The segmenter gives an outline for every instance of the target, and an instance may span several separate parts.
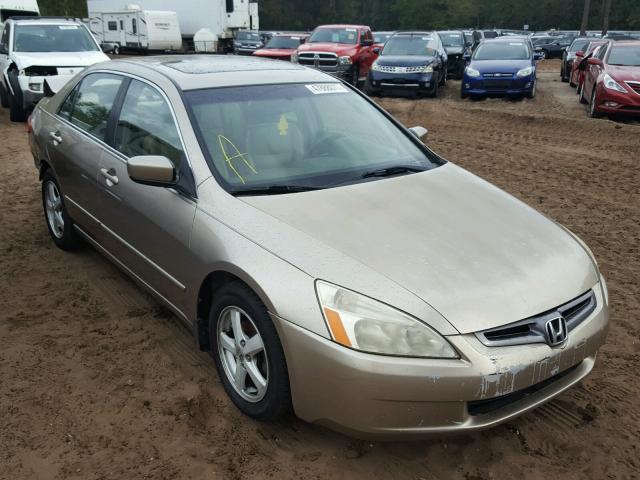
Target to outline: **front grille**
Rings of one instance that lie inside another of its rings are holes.
[[[306,52],[298,54],[298,63],[302,65],[312,66],[316,66],[316,64],[319,68],[326,67],[336,67],[338,64],[338,59],[337,55],[333,53],[311,52]]]
[[[533,394],[549,386],[559,380],[567,376],[576,370],[582,364],[580,363],[539,383],[531,386],[525,389],[502,396],[496,397],[490,399],[468,402],[467,407],[469,415],[476,416],[491,413],[506,407],[514,403],[524,399]]]
[[[509,80],[487,80],[485,79],[483,83],[484,83],[484,87],[487,89],[507,89],[511,88],[512,82],[509,78]]]
[[[406,67],[398,66],[390,66],[378,65],[377,67],[379,71],[386,73],[395,73],[404,74],[421,73],[425,68],[425,66],[410,66]]]
[[[634,92],[640,95],[640,82],[628,81],[626,82],[625,82]]]
[[[510,73],[486,73],[482,75],[485,78],[506,78],[511,79],[514,75]]]
[[[500,327],[478,332],[474,335],[486,346],[506,346],[536,343],[547,343],[545,328],[547,322],[551,319],[561,315],[566,322],[567,332],[571,332],[595,310],[596,306],[595,293],[591,290],[567,303],[538,315]]]
[[[54,76],[58,74],[57,68],[54,66],[30,66],[25,69],[25,75],[30,76]]]

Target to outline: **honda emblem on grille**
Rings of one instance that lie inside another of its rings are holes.
[[[314,57],[314,67],[317,68],[319,67],[319,62],[320,58],[318,54],[315,54]]]
[[[552,346],[556,346],[562,344],[567,338],[567,330],[566,321],[564,317],[560,315],[551,319],[546,322],[545,329],[547,340],[548,345]]]

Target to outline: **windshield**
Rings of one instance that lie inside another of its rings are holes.
[[[70,25],[20,25],[16,26],[14,36],[14,51],[19,52],[75,52],[98,51],[98,47],[93,39],[87,29],[82,26],[69,24]]]
[[[258,33],[243,31],[241,31],[237,33],[237,40],[256,41],[261,41],[261,37]]]
[[[464,38],[462,34],[457,32],[447,33],[440,33],[440,35],[442,42],[445,47],[460,47],[464,46]]]
[[[582,51],[589,45],[590,41],[591,40],[585,39],[578,39],[580,40],[575,40],[571,45],[569,49],[569,52],[573,52]]]
[[[611,65],[622,66],[640,66],[640,46],[636,45],[629,45],[627,46],[613,46],[610,54],[607,63]]]
[[[386,43],[386,41],[394,34],[392,33],[383,33],[377,32],[379,33],[374,32],[374,42],[377,43]]]
[[[369,102],[340,83],[321,83],[317,84],[293,84],[219,88],[185,92],[185,98],[191,109],[193,122],[214,174],[225,188],[233,193],[282,185],[302,187],[324,188],[363,181],[364,174],[373,170],[397,166],[405,166],[418,170],[428,170],[442,163],[436,156],[418,146]]]
[[[470,32],[465,32],[464,34],[465,42],[468,44],[473,44],[474,42],[474,38],[472,33]]]
[[[330,43],[353,44],[357,44],[358,34],[357,29],[353,28],[319,28],[314,31],[309,39],[309,43],[316,43],[325,42]]]
[[[391,55],[397,55],[402,56],[406,55],[419,56],[435,56],[437,53],[437,44],[434,38],[429,36],[415,35],[401,35],[390,38],[387,42],[383,50],[382,55],[388,56]]]
[[[525,60],[530,59],[530,54],[528,46],[526,44],[519,42],[509,42],[505,41],[503,42],[481,43],[473,54],[473,60]]]
[[[301,37],[293,37],[275,36],[277,37],[272,37],[266,45],[265,48],[270,49],[296,49],[301,43]]]

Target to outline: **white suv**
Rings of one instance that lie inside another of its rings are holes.
[[[44,79],[50,87],[57,89],[86,67],[109,59],[102,51],[98,43],[84,24],[70,19],[38,17],[15,17],[6,21],[0,37],[0,98],[2,106],[10,108],[10,120],[15,121],[24,121],[28,112],[44,95]]]

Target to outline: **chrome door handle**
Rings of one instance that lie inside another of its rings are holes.
[[[60,136],[58,132],[50,132],[50,134],[49,135],[55,146],[56,145],[61,144],[63,140],[61,136]]]
[[[106,183],[108,187],[109,186],[117,185],[119,181],[118,177],[116,176],[116,172],[114,168],[108,169],[108,171],[105,167],[100,170],[101,175],[106,179]]]

